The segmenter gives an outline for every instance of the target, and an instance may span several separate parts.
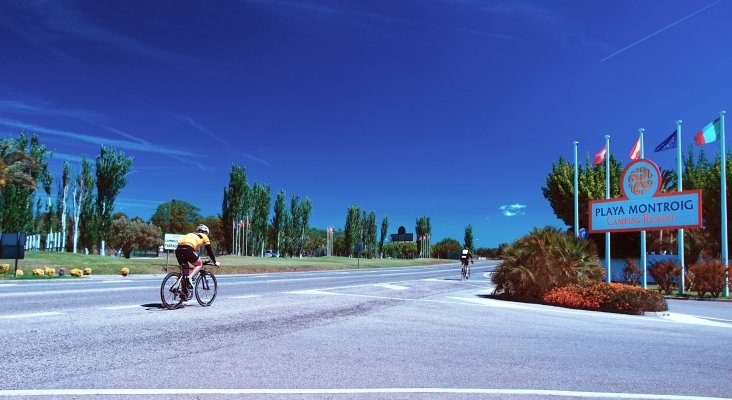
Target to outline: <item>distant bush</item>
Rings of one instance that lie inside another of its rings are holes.
[[[82,270],[78,268],[75,268],[70,270],[69,274],[74,277],[81,277],[83,273],[83,271]]]
[[[547,227],[540,229],[536,228],[505,248],[504,260],[496,269],[491,278],[496,287],[493,294],[502,297],[526,300],[542,300],[545,294],[555,288],[569,285],[601,280],[606,271],[597,261],[597,253],[593,243],[576,237],[556,228]]]
[[[35,276],[41,276],[45,275],[45,270],[42,268],[37,268],[32,270],[32,274]]]
[[[623,272],[622,278],[622,282],[631,285],[637,285],[642,273],[641,269],[633,259],[627,258],[625,262],[625,266]]]
[[[660,291],[666,294],[671,294],[676,284],[677,278],[679,278],[681,274],[681,267],[673,260],[663,260],[652,264],[649,269],[651,275],[659,287],[659,291]]]
[[[129,268],[125,267],[121,268],[120,272],[122,276],[128,276],[129,272]]]
[[[44,274],[47,276],[55,276],[56,274],[56,270],[53,268],[48,267],[44,267]]]
[[[91,275],[92,273],[92,269],[88,267],[86,268],[84,268],[83,273],[85,275]]]
[[[413,259],[417,257],[418,253],[418,247],[416,242],[396,242],[392,243],[384,244],[384,252],[387,257],[397,258],[402,259]]]
[[[725,276],[727,269],[724,265],[721,260],[702,260],[690,266],[687,276],[689,284],[689,290],[698,292],[698,298],[703,298],[707,292],[711,297],[715,298],[719,297],[725,286]]]
[[[554,289],[544,296],[544,301],[549,304],[571,308],[619,312],[638,314],[645,312],[667,311],[668,307],[664,298],[659,294],[650,290],[624,284],[599,282],[591,284],[570,285]]]
[[[5,274],[8,272],[10,268],[10,264],[0,264],[0,274]]]

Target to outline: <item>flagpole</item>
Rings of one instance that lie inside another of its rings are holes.
[[[644,229],[641,233],[641,254],[640,259],[642,271],[641,285],[645,290],[647,287],[647,242],[646,232]],[[641,128],[639,129],[640,151],[640,159],[644,159],[644,133],[645,129]]]
[[[610,199],[610,135],[605,135],[606,143],[606,160],[605,158],[606,166],[606,199]],[[605,250],[607,271],[607,282],[610,283],[611,281],[611,266],[610,243],[610,233],[606,232]]]
[[[579,237],[579,221],[578,198],[578,141],[573,141],[574,153],[574,231],[575,237]]]
[[[726,178],[726,155],[725,132],[724,124],[726,111],[720,111],[720,124],[721,128],[720,130],[721,174],[721,221],[722,225],[721,230],[722,256],[723,266],[728,267],[729,262],[728,251],[727,226],[727,201]],[[727,269],[725,275],[725,284],[723,294],[725,297],[729,297],[729,270]]]
[[[678,259],[681,266],[681,279],[679,285],[679,294],[683,295],[685,291],[685,277],[684,254],[684,230],[679,228],[677,241],[678,251]],[[678,192],[683,191],[682,172],[681,129],[682,120],[677,120],[676,123],[677,127],[676,131],[677,137],[677,188]]]

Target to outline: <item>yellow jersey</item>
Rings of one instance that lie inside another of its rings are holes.
[[[178,246],[185,245],[189,246],[195,249],[199,248],[202,244],[205,245],[210,245],[210,240],[206,234],[202,233],[188,233],[178,242]]]

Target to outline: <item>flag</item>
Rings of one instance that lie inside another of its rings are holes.
[[[665,139],[655,148],[655,152],[658,152],[667,150],[678,147],[677,146],[677,133],[675,130],[672,134]]]
[[[631,160],[635,160],[639,158],[640,157],[641,143],[640,136],[637,140],[630,153],[629,156]]]
[[[719,139],[721,132],[721,118],[717,118],[716,120],[712,122],[707,125],[695,135],[694,139],[697,145],[699,146],[713,142]]]
[[[595,166],[600,164],[604,161],[605,161],[607,150],[606,146],[603,146],[601,150],[597,153],[595,155],[595,159],[593,163]]]

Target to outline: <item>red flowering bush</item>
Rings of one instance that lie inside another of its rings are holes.
[[[672,290],[677,284],[677,280],[681,275],[681,267],[672,260],[658,261],[650,266],[649,272],[659,287],[659,290],[667,294],[671,294]]]
[[[665,299],[660,295],[650,290],[624,284],[614,283],[599,282],[591,284],[563,286],[552,290],[544,296],[544,301],[548,304],[572,308],[592,310],[612,311],[638,314],[648,311],[664,311],[668,309]]]
[[[728,270],[723,264],[721,260],[702,260],[690,266],[687,276],[689,284],[689,290],[698,292],[698,298],[703,298],[707,292],[711,297],[718,298],[725,286],[725,274]]]

